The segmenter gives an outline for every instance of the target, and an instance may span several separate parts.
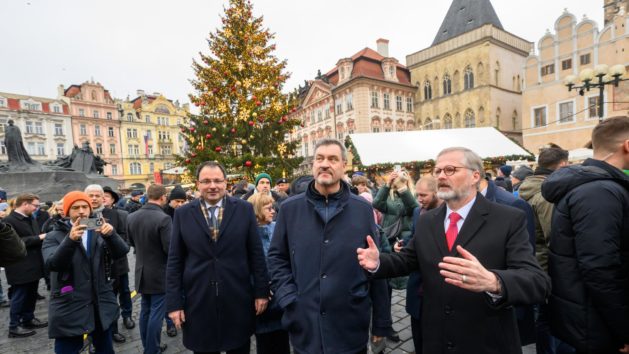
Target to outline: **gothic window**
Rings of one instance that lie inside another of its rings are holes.
[[[467,90],[472,89],[474,86],[474,76],[472,68],[468,65],[465,70],[464,79],[464,89]]]
[[[443,95],[445,96],[451,94],[452,84],[449,74],[445,74],[443,80]]]
[[[474,113],[471,109],[468,109],[465,113],[465,128],[474,128],[476,125]]]
[[[452,129],[453,127],[453,122],[452,118],[450,114],[446,114],[444,117],[443,122],[443,128],[446,129]]]
[[[424,129],[427,130],[432,130],[433,128],[433,124],[431,119],[430,118],[426,118],[424,122]]]
[[[432,87],[430,81],[425,81],[424,86],[424,98],[425,100],[429,100],[432,99]]]

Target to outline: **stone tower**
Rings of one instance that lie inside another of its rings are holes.
[[[629,7],[629,0],[604,0],[604,24],[606,25],[612,20],[614,16],[620,12],[621,8],[624,8],[625,13]]]

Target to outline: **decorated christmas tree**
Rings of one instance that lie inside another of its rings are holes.
[[[286,61],[281,61],[274,55],[275,45],[270,41],[275,37],[263,25],[263,17],[253,17],[251,2],[243,0],[230,0],[222,20],[222,27],[209,35],[209,54],[200,53],[201,60],[192,62],[196,78],[190,81],[196,91],[189,98],[199,109],[199,114],[190,114],[190,125],[180,127],[188,146],[183,155],[178,157],[178,162],[192,173],[198,164],[204,161],[213,160],[222,163],[230,174],[241,174],[251,177],[264,170],[274,178],[289,177],[303,159],[294,156],[297,142],[287,142],[284,136],[301,123],[296,119],[289,119],[288,115],[297,104],[295,94],[282,94],[282,88],[289,75],[285,71]]]

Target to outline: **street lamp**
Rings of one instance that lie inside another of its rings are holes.
[[[564,83],[568,88],[569,92],[573,90],[578,90],[579,95],[584,96],[585,92],[593,88],[599,88],[598,109],[599,122],[602,121],[604,110],[604,89],[606,85],[614,85],[614,87],[618,87],[620,81],[627,81],[628,79],[622,77],[626,74],[625,66],[621,64],[614,65],[610,68],[607,64],[599,64],[593,69],[588,68],[581,71],[578,77],[575,75],[570,75],[565,78]]]

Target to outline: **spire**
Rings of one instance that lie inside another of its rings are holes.
[[[480,27],[486,24],[491,24],[500,29],[503,29],[502,25],[490,1],[491,0],[453,0],[451,5],[432,44],[433,46],[440,43]]]

